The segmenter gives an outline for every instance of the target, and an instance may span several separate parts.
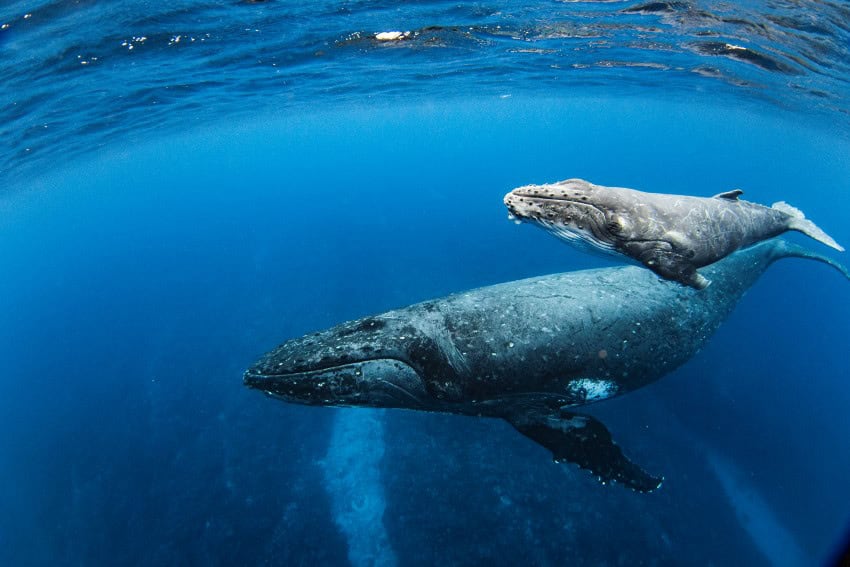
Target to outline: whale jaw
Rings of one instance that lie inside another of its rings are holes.
[[[392,318],[376,316],[344,323],[323,331],[288,340],[265,355],[244,373],[244,385],[288,402],[311,405],[338,406],[387,407],[421,409],[429,405],[429,397],[420,371],[412,365],[410,351],[414,329],[397,329]]]
[[[403,362],[393,359],[373,359],[290,373],[269,374],[259,369],[248,370],[244,375],[244,385],[262,391],[270,396],[287,402],[310,405],[356,407],[354,406],[385,408],[421,408],[425,406],[427,397],[423,381],[415,370]]]

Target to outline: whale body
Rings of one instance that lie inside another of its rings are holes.
[[[791,230],[797,230],[839,251],[844,251],[842,247],[795,208],[781,201],[769,207],[739,199],[742,190],[733,190],[710,198],[645,192],[624,188],[596,185],[580,179],[569,179],[554,184],[528,185],[512,190],[503,198],[512,218],[535,223],[563,240],[598,251],[618,254],[643,265],[662,277],[699,289],[707,287],[711,280],[696,270],[713,263],[735,251]]]
[[[283,401],[313,405],[400,408],[505,419],[526,436],[552,451],[555,460],[576,463],[605,482],[616,481],[641,492],[658,488],[662,478],[651,475],[628,459],[599,420],[575,412],[577,407],[629,392],[655,381],[687,361],[702,347],[743,295],[774,260],[791,256],[810,258],[831,264],[847,276],[847,271],[832,260],[778,239],[735,253],[706,269],[716,283],[702,292],[657,278],[643,268],[628,266],[570,272],[493,285],[336,325],[332,328],[287,341],[264,356],[244,374],[244,384]]]

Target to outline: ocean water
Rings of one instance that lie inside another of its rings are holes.
[[[351,319],[480,286],[548,273],[615,265],[616,261],[579,253],[538,229],[509,222],[501,196],[518,185],[582,177],[601,184],[706,196],[739,187],[755,202],[789,201],[841,243],[850,244],[849,8],[842,2],[334,2],[12,2],[0,6],[0,487],[0,565],[475,565],[667,565],[811,565],[832,562],[850,527],[850,387],[847,383],[850,283],[824,265],[795,259],[779,261],[764,274],[702,351],[676,372],[640,390],[584,409],[603,420],[629,456],[666,481],[650,495],[602,484],[576,467],[553,464],[550,455],[499,420],[402,411],[303,407],[271,400],[242,386],[242,371],[280,341]],[[796,234],[787,237],[846,262],[846,257]],[[377,42],[375,32],[411,31],[405,41]]]

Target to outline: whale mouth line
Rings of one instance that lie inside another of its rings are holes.
[[[373,357],[294,372],[278,372],[273,368],[256,368],[247,370],[243,376],[244,384],[250,388],[263,391],[268,395],[287,402],[309,405],[321,405],[341,407],[401,407],[423,409],[427,407],[427,391],[421,373],[407,362],[393,357]]]
[[[365,358],[323,366],[319,365],[310,369],[282,372],[257,372],[249,370],[244,373],[244,380],[246,384],[251,385],[251,380],[275,379],[283,379],[298,376],[308,377],[322,373],[331,372],[371,362],[382,361],[392,361],[397,362],[409,367],[415,372],[419,374],[408,362],[399,358],[383,356],[375,356],[377,357]]]
[[[384,379],[379,379],[379,382],[389,389],[394,391],[400,394],[407,399],[412,402],[419,406],[423,406],[423,400],[407,389],[399,385]]]

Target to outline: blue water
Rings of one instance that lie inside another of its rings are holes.
[[[846,6],[839,3],[763,4],[669,3],[662,13],[632,2],[443,4],[171,2],[167,4],[13,2],[0,10],[2,125],[0,135],[0,470],[0,565],[242,564],[690,564],[803,565],[828,561],[850,523],[850,432],[847,351],[850,287],[837,273],[817,263],[784,259],[762,276],[704,350],[681,369],[637,392],[590,407],[634,460],[666,481],[649,496],[598,483],[582,470],[552,463],[549,454],[500,421],[410,412],[308,408],[275,402],[242,387],[242,370],[280,341],[345,320],[482,285],[548,273],[612,265],[612,261],[579,253],[537,229],[508,222],[501,198],[512,187],[573,177],[652,191],[708,195],[738,187],[754,202],[789,201],[845,246],[850,242],[850,162]],[[419,30],[407,43],[379,44],[370,34],[394,29]],[[794,241],[825,249],[798,234]],[[751,50],[720,50],[717,42]]]

